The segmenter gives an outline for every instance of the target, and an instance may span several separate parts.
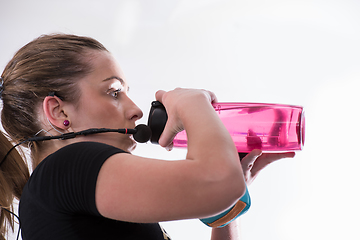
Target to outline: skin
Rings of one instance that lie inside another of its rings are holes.
[[[215,95],[209,91],[192,89],[176,89],[168,92],[160,91],[156,92],[156,99],[164,104],[169,116],[167,124],[159,141],[160,145],[164,147],[171,147],[172,140],[176,133],[184,129],[188,132],[188,150],[186,158],[180,161],[168,161],[146,158],[123,153],[111,156],[103,165],[99,173],[96,189],[96,203],[98,210],[104,217],[131,222],[156,222],[183,219],[208,217],[217,214],[230,207],[245,193],[245,179],[249,181],[256,177],[258,171],[263,168],[261,163],[253,172],[248,168],[243,172],[235,146],[232,139],[213,109],[211,103],[217,100]],[[143,114],[127,95],[129,86],[121,69],[110,53],[97,51],[90,54],[93,70],[89,75],[79,80],[81,95],[78,103],[65,102],[55,96],[49,96],[45,98],[42,105],[39,109],[39,118],[42,123],[42,127],[54,135],[58,135],[49,122],[60,132],[74,132],[92,128],[135,128],[135,122],[141,118]],[[130,152],[135,148],[136,144],[130,135],[114,133],[105,133],[85,136],[63,141],[50,141],[44,150],[39,156],[39,161],[59,149],[71,143],[82,141],[95,141],[108,144]],[[234,234],[237,229],[235,222],[228,227],[213,230],[213,240],[222,239],[223,235],[234,235],[231,239],[237,239]],[[253,166],[257,165],[255,157],[249,154],[246,164],[253,162]],[[69,120],[70,126],[63,126],[63,120]],[[278,155],[270,159],[279,159],[285,156]],[[208,131],[209,128],[218,129],[217,131]]]
[[[278,153],[264,153],[260,150],[255,149],[244,157],[241,162],[244,174],[245,180],[248,186],[253,182],[261,171],[267,166],[272,163],[281,159],[289,158],[293,158],[296,154],[294,152]],[[212,231],[211,240],[230,240],[241,239],[240,226],[240,217],[226,226],[222,228],[213,228]]]
[[[80,101],[75,104],[61,101],[58,97],[46,97],[43,103],[44,114],[43,119],[47,117],[51,123],[63,132],[79,131],[91,128],[135,128],[135,122],[143,116],[142,112],[132,101],[127,95],[129,87],[121,69],[111,55],[105,52],[95,52],[90,55],[92,60],[96,66],[91,74],[81,79],[79,84],[81,93]],[[128,135],[121,135],[114,133],[109,134],[81,137],[74,141],[60,142],[60,146],[79,141],[88,141],[97,140],[120,148],[126,151],[132,151],[136,145],[135,141]],[[47,122],[43,120],[47,128],[55,134],[56,133]],[[63,125],[64,120],[70,120],[69,128]],[[51,152],[60,147],[55,145],[55,149],[50,149]]]

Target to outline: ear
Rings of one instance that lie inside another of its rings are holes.
[[[66,114],[64,110],[64,105],[63,101],[56,96],[46,96],[43,102],[43,110],[47,118],[53,126],[55,126],[60,129],[67,129],[68,127],[63,124],[65,120],[67,120],[68,116]]]

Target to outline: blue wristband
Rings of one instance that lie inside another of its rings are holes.
[[[214,228],[223,227],[225,226],[243,214],[247,212],[251,205],[251,199],[247,188],[246,186],[246,191],[245,193],[238,201],[233,207],[215,216],[203,219],[199,219],[206,225]]]

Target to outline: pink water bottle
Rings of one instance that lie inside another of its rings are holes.
[[[254,149],[260,149],[264,152],[278,152],[302,150],[305,138],[305,120],[303,108],[300,106],[277,104],[251,103],[216,103],[212,105],[229,132],[234,142],[239,153],[247,153]],[[164,107],[160,102],[154,101],[149,116],[148,125],[152,131],[151,143],[157,143],[167,121],[167,115]],[[187,147],[187,139],[186,132],[183,131],[177,134],[173,142],[175,147]]]

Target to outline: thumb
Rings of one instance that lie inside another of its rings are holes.
[[[184,129],[180,127],[173,127],[178,125],[174,123],[172,118],[169,117],[164,129],[159,139],[159,145],[163,147],[167,147],[171,145],[177,133],[178,133]]]

